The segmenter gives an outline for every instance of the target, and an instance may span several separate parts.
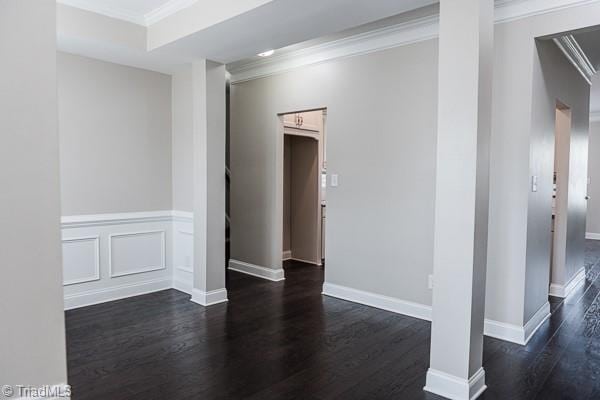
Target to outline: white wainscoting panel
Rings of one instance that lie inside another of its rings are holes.
[[[112,234],[109,235],[109,273],[111,278],[166,269],[166,253],[165,230],[149,231]]]
[[[64,271],[63,272],[64,285],[71,285],[100,280],[100,239],[99,235],[90,236],[63,238],[62,242]]]
[[[185,293],[192,294],[193,280],[193,214],[179,211],[174,214],[173,223],[173,287]]]
[[[166,289],[173,287],[173,242],[173,211],[161,211],[73,216],[62,218],[63,257],[65,309],[70,309]]]

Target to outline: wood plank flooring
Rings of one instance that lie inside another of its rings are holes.
[[[422,391],[429,359],[430,323],[420,320],[320,295],[323,269],[299,264],[288,264],[285,282],[274,283],[233,272],[228,273],[229,303],[204,308],[189,301],[189,296],[174,289],[66,312],[69,383],[73,386],[73,400],[168,399],[298,399],[307,400],[340,399],[441,399]],[[600,241],[588,241],[586,253],[587,280],[585,286],[565,301],[551,299],[552,316],[526,347],[486,337],[484,345],[484,365],[488,387],[481,399],[600,399]]]

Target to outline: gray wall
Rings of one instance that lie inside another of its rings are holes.
[[[226,128],[226,71],[224,65],[206,61],[206,172],[206,219],[207,235],[206,239],[207,247],[206,251],[207,279],[206,287],[207,291],[225,288],[225,212],[226,178],[225,160],[226,140],[225,136]],[[195,215],[201,214],[198,211]]]
[[[427,276],[431,271],[432,256],[436,113],[437,41],[427,41],[381,52],[297,69],[283,74],[232,85],[232,258],[270,268],[278,268],[282,242],[279,227],[283,212],[278,203],[279,169],[283,143],[277,132],[277,113],[322,107],[328,107],[328,174],[340,174],[340,186],[328,190],[327,261],[325,281],[424,304],[431,304],[431,293],[427,289]],[[554,105],[558,95],[574,109],[574,122],[580,154],[584,146],[587,90],[568,63],[553,50],[546,55],[538,55],[535,38],[592,24],[600,8],[598,4],[579,7],[496,25],[490,170],[490,199],[486,310],[486,318],[522,327],[547,300],[550,250],[550,225],[552,178]],[[581,203],[574,200],[571,230],[571,266],[578,267],[583,232]],[[530,194],[530,175],[539,175],[539,191]],[[555,67],[542,69],[540,58]],[[581,171],[586,160],[581,159],[574,169]],[[581,184],[578,180],[574,194],[581,195]]]
[[[193,119],[192,92],[192,74],[191,67],[188,65],[180,68],[172,77],[172,192],[172,197],[173,209],[188,212],[193,212],[193,129],[192,123]]]
[[[171,142],[171,77],[163,74],[119,65],[63,53],[58,53],[59,113],[62,215],[71,215],[166,210],[172,209]]]
[[[55,0],[0,0],[0,110],[0,181],[4,187],[0,194],[0,252],[2,256],[0,302],[0,384],[50,385],[66,383],[66,368],[60,232],[59,153],[57,125],[56,45],[55,38]]]
[[[436,112],[437,47],[434,40],[389,50],[297,69],[283,74],[232,85],[232,258],[271,268],[278,268],[282,239],[278,228],[283,210],[278,208],[278,155],[284,145],[277,134],[277,113],[322,107],[328,107],[328,174],[340,174],[340,187],[328,189],[327,264],[325,281],[425,304],[431,304],[431,293],[427,289],[427,276],[431,271],[432,258]],[[535,38],[596,24],[600,4],[590,4],[496,25],[490,170],[490,198],[488,260],[486,291],[486,318],[522,327],[547,300],[549,272],[551,207],[554,104],[558,95],[574,109],[574,125],[580,154],[585,146],[586,90],[569,65],[553,51],[547,55],[538,55]],[[573,210],[571,266],[578,267],[582,234],[582,204],[574,199]],[[539,175],[539,191],[530,194],[530,175]],[[540,58],[549,57],[556,67],[542,69]],[[583,157],[575,167],[578,174],[585,169]],[[562,82],[548,79],[563,73]],[[575,192],[578,197],[582,191],[579,180]]]
[[[583,129],[586,111],[583,104],[586,94],[579,78],[563,58],[555,58],[556,52],[538,54],[535,38],[598,24],[593,16],[600,14],[600,4],[590,4],[502,24],[496,25],[493,113],[493,126],[491,143],[489,236],[486,305],[486,318],[522,326],[547,300],[551,235],[550,230],[554,118],[554,106],[559,94],[574,109],[574,129]],[[532,174],[539,176],[537,193],[530,192]],[[581,237],[583,226],[575,221],[573,237]],[[542,68],[540,59],[556,66]],[[583,216],[577,204],[579,221]],[[574,136],[582,138],[586,134],[582,132]],[[563,72],[568,74],[556,79]]]
[[[600,234],[600,121],[594,121],[590,123],[589,146],[589,161],[588,176],[590,177],[589,194],[591,198],[588,202],[587,219],[587,225],[586,232],[591,233]]]
[[[562,274],[553,274],[553,283],[566,284],[584,264],[584,248],[587,181],[587,167],[589,112],[589,85],[566,59],[554,43],[549,40],[541,40],[536,42],[534,57],[531,127],[531,149],[530,174],[538,176],[542,184],[537,193],[529,191],[528,237],[524,321],[528,321],[543,304],[547,302],[549,269],[551,253],[551,203],[554,162],[556,102],[560,101],[571,109],[571,123],[568,198],[566,222],[566,244],[565,269]]]
[[[327,282],[430,305],[432,293],[427,289],[428,277],[432,270],[432,263],[437,77],[437,41],[429,41],[403,47],[294,70],[288,73],[232,85],[231,96],[231,185],[232,258],[269,268],[280,268],[282,241],[282,204],[283,140],[279,127],[278,113],[327,107],[327,152],[328,174],[339,174],[339,187],[327,189],[327,267],[325,271]]]

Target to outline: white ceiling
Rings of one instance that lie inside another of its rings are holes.
[[[66,17],[58,20],[58,47],[64,51],[113,62],[171,73],[179,65],[200,58],[204,58],[223,63],[228,63],[250,57],[269,49],[277,49],[329,35],[432,4],[439,0],[362,0],[358,1],[338,0],[270,0],[250,10],[227,18],[150,51],[124,46],[122,42],[122,34],[104,20],[97,24],[105,24],[107,30],[99,36],[97,27],[86,29],[92,23],[68,21]],[[202,4],[196,0],[106,0],[57,0],[61,3],[92,11],[95,7],[97,14],[109,15],[103,7],[117,5],[123,8],[127,6],[132,14],[135,8],[138,16],[158,5],[160,14],[164,15],[176,1],[180,7],[187,2],[188,6]],[[226,6],[241,0],[218,0],[218,4]],[[87,16],[69,13],[75,19]],[[168,18],[181,19],[179,13]],[[206,4],[217,0],[201,0]],[[113,18],[123,19],[113,14]],[[157,14],[156,9],[150,13]]]
[[[438,0],[367,0],[359,1],[337,0],[275,0],[252,10],[192,34],[164,47],[164,51],[173,51],[210,59],[222,63],[228,63],[250,57],[269,49],[276,49],[328,35],[432,4]]]
[[[57,0],[57,2],[63,4],[115,18],[146,26],[159,20],[196,2],[196,0]]]

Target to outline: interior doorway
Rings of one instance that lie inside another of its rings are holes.
[[[550,284],[550,294],[562,297],[557,289],[555,282],[563,282],[565,278],[567,257],[567,240],[568,232],[567,228],[568,206],[569,184],[569,173],[571,133],[571,109],[561,102],[557,102],[555,117],[555,132],[553,185],[552,208],[552,230],[551,253]]]
[[[284,138],[283,147],[283,220],[282,261],[293,260],[318,266],[323,266],[325,258],[326,185],[325,117],[326,113],[323,109],[308,111],[288,113],[281,116]]]

